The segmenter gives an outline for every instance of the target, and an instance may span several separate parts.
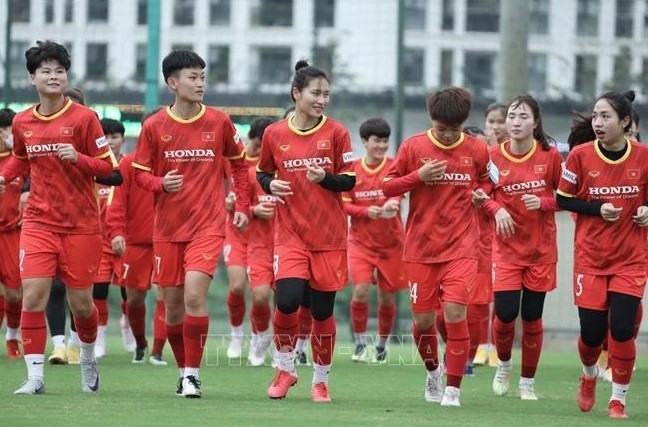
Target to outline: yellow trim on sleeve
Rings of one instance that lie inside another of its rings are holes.
[[[572,194],[563,192],[564,191],[558,190],[557,189],[557,194],[562,195],[560,196],[571,198],[576,197]]]
[[[235,156],[227,157],[225,157],[229,160],[233,160],[246,158],[245,157],[245,151],[242,151],[241,153]]]
[[[113,186],[111,186],[109,192],[109,194],[107,200],[106,205],[109,206],[111,205],[113,200],[115,191],[115,187]]]
[[[137,169],[150,172],[152,169],[152,168],[142,165],[139,164],[135,162],[132,162],[131,166]]]
[[[342,197],[342,200],[345,202],[353,202],[353,199],[351,198],[346,197]]]

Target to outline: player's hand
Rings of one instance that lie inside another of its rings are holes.
[[[441,179],[446,170],[447,166],[447,160],[438,161],[436,160],[431,160],[419,168],[418,173],[419,177],[422,182],[433,182]]]
[[[178,170],[172,170],[167,172],[163,178],[163,186],[165,191],[170,193],[177,192],[180,190],[183,184],[183,175],[178,174]]]
[[[495,215],[496,229],[496,233],[506,238],[512,237],[515,232],[515,227],[516,225],[513,219],[506,209],[500,208]]]
[[[614,222],[620,218],[623,208],[617,208],[611,203],[604,203],[601,207],[600,211],[603,219],[607,221]]]
[[[379,217],[382,211],[381,207],[375,206],[370,206],[368,209],[368,217],[371,219],[375,219]]]
[[[316,165],[311,165],[306,165],[307,170],[306,175],[308,180],[314,183],[320,183],[324,179],[326,174],[325,170],[321,167]]]
[[[64,144],[62,143],[57,145],[57,153],[60,160],[68,161],[73,164],[77,162],[78,158],[78,154],[76,150],[72,144]]]
[[[234,211],[236,197],[235,193],[231,192],[230,192],[225,199],[225,203],[226,211],[230,213]]]
[[[472,194],[472,201],[473,205],[480,208],[485,201],[490,199],[490,197],[485,193],[483,189],[479,188],[479,189],[473,191]]]
[[[498,140],[496,135],[492,129],[488,128],[487,127],[484,131],[484,135],[486,136],[488,146],[493,146],[498,145]]]
[[[527,210],[539,210],[541,206],[541,201],[539,197],[534,195],[527,194],[523,194],[525,195],[522,195],[521,199],[525,204]]]
[[[5,191],[5,178],[2,176],[0,176],[0,194],[3,194]]]
[[[30,192],[28,191],[21,193],[19,201],[19,208],[20,212],[23,212],[26,206],[29,196]]]
[[[113,253],[120,256],[124,254],[126,247],[126,242],[124,236],[116,236],[112,239],[111,244]]]
[[[274,205],[270,203],[260,203],[253,207],[253,213],[257,218],[266,219],[271,219],[274,214]]]
[[[639,206],[636,213],[637,214],[632,217],[633,220],[638,226],[643,227],[647,225],[648,225],[648,207],[646,206]]]
[[[293,195],[290,182],[277,179],[273,179],[270,183],[270,187],[271,193],[277,197],[277,201],[281,203],[285,204],[284,197],[288,196]]]
[[[248,217],[245,213],[239,212],[235,212],[233,218],[233,223],[235,227],[237,227],[238,230],[243,231],[247,225],[249,221]]]

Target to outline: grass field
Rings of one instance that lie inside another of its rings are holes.
[[[77,425],[98,426],[163,426],[167,425],[266,426],[414,426],[425,425],[448,426],[581,426],[621,423],[625,425],[648,425],[648,358],[640,358],[628,400],[629,421],[608,420],[606,411],[611,385],[600,381],[598,388],[598,401],[593,411],[587,414],[580,413],[574,400],[579,372],[579,364],[575,352],[546,351],[543,355],[535,389],[540,399],[537,403],[516,399],[517,377],[513,377],[510,397],[495,397],[490,390],[494,368],[476,368],[476,377],[463,379],[462,408],[446,408],[424,402],[423,398],[424,370],[412,348],[408,344],[399,349],[392,346],[389,365],[357,365],[350,361],[351,344],[338,344],[330,388],[334,401],[330,404],[312,404],[309,399],[311,368],[300,368],[300,381],[283,401],[270,401],[264,393],[273,373],[270,367],[252,368],[229,362],[218,355],[226,352],[219,339],[211,338],[206,353],[206,365],[201,371],[204,396],[197,401],[174,396],[178,372],[173,366],[132,365],[128,354],[123,351],[117,337],[110,337],[109,355],[100,361],[101,389],[97,396],[80,392],[79,366],[46,366],[47,394],[38,396],[13,396],[13,391],[25,377],[23,360],[7,360],[0,352],[0,425],[9,426]],[[170,363],[172,358],[167,346],[166,357]]]

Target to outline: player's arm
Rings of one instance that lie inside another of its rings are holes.
[[[602,217],[601,209],[603,205],[601,201],[591,200],[592,201],[581,199],[576,197],[579,187],[579,173],[582,169],[580,163],[579,151],[575,148],[568,156],[564,166],[562,172],[556,195],[556,201],[559,208],[582,215]]]
[[[22,176],[28,172],[30,167],[29,162],[26,158],[20,158],[14,155],[9,160],[5,166],[0,172],[0,181],[3,186],[11,182],[18,177]]]
[[[354,203],[354,199],[349,193],[345,193],[342,197],[343,204],[345,211],[347,215],[353,218],[365,218],[369,217],[369,206],[361,206]]]
[[[562,159],[560,155],[556,149],[553,153],[552,163],[551,168],[552,166],[551,186],[555,192],[557,189],[560,181],[562,169]],[[548,197],[540,197],[540,210],[547,212],[554,212],[560,210],[555,195]]]
[[[111,174],[107,177],[103,178],[99,177],[95,177],[95,181],[99,184],[110,186],[120,186],[123,182],[123,178],[120,170],[113,170]]]
[[[387,197],[393,197],[400,196],[424,184],[419,173],[419,169],[410,170],[409,164],[411,163],[409,157],[409,146],[406,141],[400,148],[395,160],[390,167],[383,181],[383,194]]]
[[[249,180],[249,167],[245,162],[244,155],[236,158],[230,158],[229,161],[231,167],[232,177],[234,181],[233,189],[236,197],[235,206],[236,212],[241,212],[248,216],[250,207],[249,200],[250,183]]]

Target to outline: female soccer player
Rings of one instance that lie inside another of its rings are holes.
[[[637,310],[645,289],[648,258],[645,248],[648,220],[648,147],[628,140],[624,134],[630,129],[634,92],[625,93],[609,92],[599,96],[594,106],[591,124],[597,140],[574,147],[566,160],[556,200],[561,208],[577,213],[575,236],[573,284],[575,304],[578,308],[581,329],[578,341],[578,349],[583,367],[577,399],[580,411],[589,412],[594,406],[598,368],[596,363],[609,330],[609,355],[612,368],[612,394],[608,406],[608,413],[611,418],[628,418],[625,409],[626,397],[632,374],[636,353],[633,331]]]
[[[330,402],[328,380],[332,359],[336,329],[333,313],[336,292],[347,284],[347,220],[340,193],[354,188],[355,180],[352,164],[353,155],[348,131],[338,122],[323,115],[330,100],[330,85],[327,73],[301,59],[295,66],[295,73],[291,86],[291,95],[296,107],[294,116],[271,125],[265,130],[257,178],[265,192],[277,196],[278,201],[276,213],[274,263],[275,267],[276,307],[273,318],[278,367],[276,375],[268,391],[268,396],[274,399],[286,397],[289,388],[297,382],[294,358],[294,352],[298,330],[298,311],[305,289],[310,290],[311,310],[313,321],[311,343],[314,371],[311,399],[316,402]]]

